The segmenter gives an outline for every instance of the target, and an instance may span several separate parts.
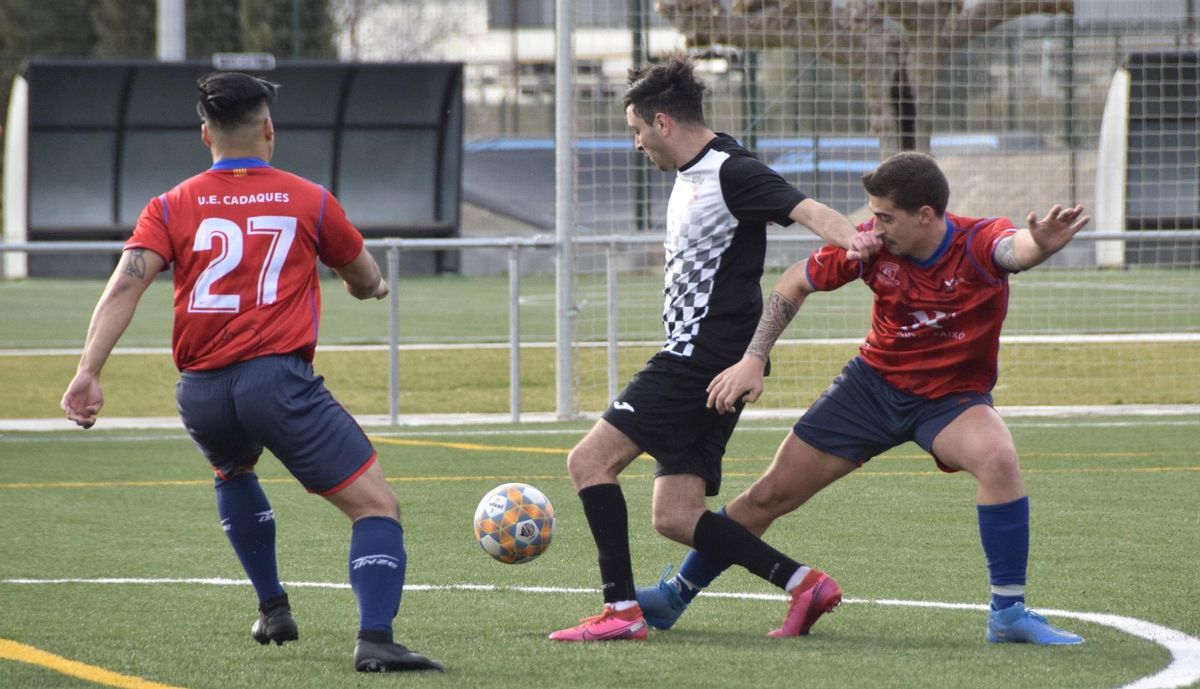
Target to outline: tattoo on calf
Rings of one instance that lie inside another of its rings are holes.
[[[776,292],[772,292],[753,337],[745,352],[766,361],[770,351],[779,337],[798,311],[799,305],[789,300]]]
[[[129,250],[129,259],[126,264],[125,271],[126,275],[139,279],[144,279],[146,275],[146,267],[144,255],[145,249],[138,249]]]

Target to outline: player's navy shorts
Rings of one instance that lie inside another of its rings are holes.
[[[176,399],[185,428],[214,468],[218,484],[231,477],[237,469],[255,466],[264,448],[269,449],[308,491],[325,495],[336,493],[364,472],[375,461],[375,451],[359,425],[323,385],[323,378],[314,374],[311,364],[298,355],[274,355],[256,358],[211,371],[183,371],[176,387]]]
[[[964,411],[975,405],[992,405],[992,395],[975,392],[961,392],[934,399],[923,398],[893,387],[859,357],[848,363],[838,376],[796,423],[793,430],[797,437],[819,450],[862,464],[879,454],[910,440],[915,442],[933,456],[940,469],[947,472],[958,471],[942,464],[933,453],[932,444],[937,435]]]
[[[699,475],[706,483],[706,496],[718,495],[721,481],[721,460],[743,407],[740,403],[734,413],[720,414],[706,407],[708,384],[720,371],[678,360],[671,355],[659,353],[653,357],[634,377],[601,417],[632,439],[635,444],[657,461],[655,476],[686,474]]]

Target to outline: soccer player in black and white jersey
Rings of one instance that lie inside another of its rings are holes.
[[[552,640],[583,641],[647,638],[646,622],[637,603],[629,547],[627,508],[617,475],[644,451],[657,461],[651,510],[656,531],[720,561],[739,565],[792,594],[786,623],[774,635],[796,635],[788,619],[799,615],[805,631],[822,614],[840,603],[840,590],[832,579],[785,556],[730,518],[706,509],[706,497],[718,494],[722,457],[740,412],[721,414],[707,407],[707,386],[720,372],[740,359],[753,335],[762,309],[761,280],[765,256],[767,222],[804,225],[829,243],[847,249],[850,255],[866,257],[880,249],[878,238],[858,232],[842,215],[797,190],[728,135],[716,133],[706,124],[702,104],[704,88],[687,57],[675,55],[661,63],[632,71],[623,102],[636,147],[661,169],[679,172],[668,205],[665,250],[664,322],[668,340],[633,379],[584,438],[569,453],[567,464],[597,546],[604,601],[603,613],[550,635]]]

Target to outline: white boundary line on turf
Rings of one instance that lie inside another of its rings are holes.
[[[1111,417],[1194,416],[1200,425],[1200,404],[1164,405],[1140,405],[1011,406],[1000,406],[996,409],[1005,419],[1022,418],[1053,418],[1086,416]],[[398,426],[408,427],[438,425],[482,425],[511,423],[511,413],[463,413],[459,414],[401,414]],[[97,422],[97,429],[183,429],[180,417],[102,417]],[[78,426],[64,418],[36,418],[32,419],[0,419],[0,432],[77,430]],[[779,419],[795,420],[803,414],[804,408],[780,408],[776,409],[753,409],[745,411],[741,418],[746,420]],[[356,415],[355,419],[371,433],[371,428],[390,427],[388,415]],[[560,421],[553,412],[530,412],[521,414],[521,423],[548,423]],[[594,421],[599,414],[584,414],[578,421]]]
[[[471,430],[416,430],[388,431],[370,430],[367,435],[388,438],[455,438],[501,436],[513,437],[563,435],[576,440],[584,430],[569,427],[551,428],[522,428]],[[0,420],[0,442],[132,442],[174,440],[191,440],[185,432],[144,435],[85,434],[76,432],[74,428],[62,429],[71,436],[46,436],[40,437],[24,436],[3,435],[3,422]],[[1010,429],[1031,428],[1082,428],[1099,426],[1140,428],[1151,427],[1200,426],[1200,420],[1163,420],[1147,419],[1132,421],[1114,421],[1098,418],[1090,421],[1010,421],[1006,424]],[[783,433],[792,431],[793,425],[783,426],[770,425],[762,426],[743,425],[738,428],[738,433]]]
[[[1124,333],[1064,333],[1058,334],[1001,336],[1001,344],[1103,344],[1200,342],[1200,332]],[[427,351],[485,349],[510,349],[508,341],[489,342],[430,342],[397,344],[398,351]],[[0,348],[0,357],[41,356],[79,356],[83,352],[81,347],[33,347]],[[837,346],[861,344],[863,337],[838,338],[785,339],[777,341],[776,346],[796,345],[807,346]],[[389,351],[389,344],[330,344],[319,345],[317,350],[328,352],[356,352]],[[116,347],[111,355],[170,355],[170,347],[130,347]],[[627,340],[618,342],[618,347],[662,347],[662,340]],[[554,341],[523,341],[518,344],[523,349],[549,349],[557,346]],[[576,343],[574,347],[588,349],[605,348],[609,345],[606,341]]]
[[[1041,609],[1045,614],[1070,618],[1111,627],[1124,633],[1150,641],[1167,649],[1171,654],[1172,660],[1167,667],[1155,674],[1143,677],[1118,689],[1176,689],[1200,681],[1200,640],[1183,632],[1142,620],[1119,615],[1050,609]],[[250,581],[224,578],[82,578],[36,579],[14,578],[0,580],[2,584],[23,585],[83,584],[193,584],[227,586],[248,586]],[[482,584],[460,584],[440,585],[406,584],[405,591],[511,591],[529,593],[596,594],[598,589],[531,586],[501,586]],[[987,611],[987,605],[887,599],[863,599],[845,598],[844,603],[960,610]],[[702,596],[727,599],[784,601],[788,597],[778,594],[701,592]],[[325,582],[283,582],[286,586],[300,588],[349,589],[349,584]]]

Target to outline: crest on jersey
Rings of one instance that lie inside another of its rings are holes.
[[[889,284],[895,285],[897,282],[896,276],[900,268],[898,264],[888,261],[882,261],[878,264],[877,273],[882,280]]]

